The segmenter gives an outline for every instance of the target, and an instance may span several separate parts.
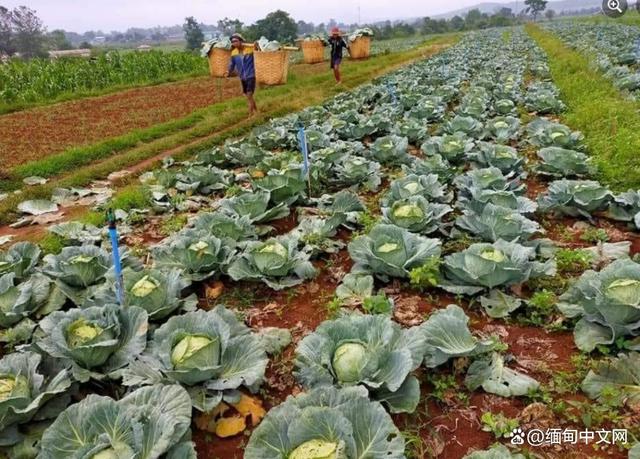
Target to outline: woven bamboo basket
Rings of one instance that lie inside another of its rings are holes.
[[[218,48],[212,48],[208,55],[209,63],[210,73],[212,77],[223,77],[229,66],[231,58],[231,51],[229,50]]]
[[[370,55],[371,41],[371,37],[362,36],[357,38],[352,42],[350,44],[350,54],[351,58],[355,59],[359,59],[368,58]]]
[[[303,52],[303,59],[306,64],[312,64],[319,63],[324,61],[324,46],[321,40],[310,40],[304,41],[304,39],[301,43],[301,47]]]
[[[254,57],[256,76],[256,82],[267,85],[278,85],[287,83],[289,60],[289,50],[281,50],[279,51],[266,52],[258,51],[254,51]]]

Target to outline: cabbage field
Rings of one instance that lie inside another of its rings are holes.
[[[467,33],[455,45],[327,101],[258,126],[246,136],[203,151],[185,162],[166,157],[161,166],[138,177],[146,205],[113,209],[118,222],[123,278],[118,282],[107,231],[81,220],[50,225],[49,231],[64,247],[46,252],[33,242],[17,242],[0,252],[0,454],[12,457],[117,459],[121,458],[374,459],[427,458],[640,458],[640,191],[619,192],[602,183],[583,134],[559,120],[567,108],[552,78],[547,56],[522,27]],[[596,25],[551,27],[560,37],[583,36],[585,48],[606,71],[626,65],[630,72],[638,69],[614,43],[634,32],[623,28],[603,39]],[[101,212],[109,206],[109,189],[57,189],[50,200],[31,200],[20,205],[24,212],[36,214],[90,198]],[[593,433],[574,442],[526,443],[528,432],[554,430]],[[602,442],[602,431],[626,433]],[[309,148],[308,162],[300,153],[301,143]]]

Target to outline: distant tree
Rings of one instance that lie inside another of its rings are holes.
[[[47,55],[45,51],[45,44],[46,40],[45,33],[46,31],[41,20],[35,11],[25,6],[14,8],[11,14],[12,34],[12,40],[15,46],[15,50],[20,53],[23,57],[29,58],[34,57],[42,57]]]
[[[15,47],[13,42],[12,25],[12,11],[6,8],[7,7],[0,6],[0,54],[4,54],[11,55],[15,52]]]
[[[64,31],[59,29],[51,32],[47,35],[47,39],[49,44],[49,47],[54,50],[68,50],[73,49],[73,46],[69,40],[68,40]]]
[[[503,17],[509,18],[513,18],[515,16],[512,9],[511,8],[503,7],[504,8],[500,8],[496,13],[496,15]]]
[[[248,28],[248,38],[257,39],[264,36],[270,40],[276,40],[282,42],[293,42],[297,36],[298,30],[296,22],[290,16],[286,11],[278,10],[268,14],[265,18],[259,20]]]
[[[555,10],[552,9],[548,9],[545,13],[545,17],[549,20],[553,20],[556,15],[556,14]]]
[[[165,41],[167,38],[166,34],[160,31],[156,31],[152,33],[150,38],[154,41],[157,42]]]
[[[204,35],[198,23],[195,18],[192,16],[186,18],[183,27],[187,44],[186,46],[188,50],[195,50],[200,48],[204,39]]]
[[[316,26],[311,22],[308,23],[304,21],[301,20],[297,22],[298,33],[302,35],[314,33],[316,29]]]
[[[243,22],[238,19],[231,19],[225,16],[225,18],[217,22],[217,27],[220,32],[221,33],[226,36],[230,35],[236,32],[241,32],[244,26]]]
[[[451,29],[455,31],[460,31],[464,29],[465,25],[465,20],[460,16],[457,15],[452,18],[451,17],[450,23]]]
[[[545,10],[547,6],[547,0],[525,0],[524,4],[528,6],[525,10],[527,14],[531,13],[535,21],[537,18],[538,14]]]
[[[80,43],[78,47],[80,49],[92,49],[93,47],[90,42],[84,41]]]

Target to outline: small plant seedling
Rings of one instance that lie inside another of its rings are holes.
[[[363,308],[367,313],[372,314],[389,314],[392,312],[393,308],[392,302],[388,299],[384,293],[380,293],[380,294],[373,296],[368,297],[364,299],[363,304]]]

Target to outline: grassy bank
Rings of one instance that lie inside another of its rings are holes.
[[[640,187],[640,103],[625,99],[609,80],[590,66],[587,57],[565,46],[557,37],[530,23],[525,29],[547,53],[553,79],[561,92],[561,97],[568,107],[567,111],[561,116],[562,121],[570,126],[583,132],[589,152],[593,157],[600,170],[600,178],[614,189],[623,190]]]
[[[168,151],[177,158],[185,158],[198,151],[220,143],[228,138],[243,135],[251,128],[275,117],[299,110],[367,82],[414,60],[426,57],[440,50],[439,45],[450,45],[458,39],[458,35],[446,35],[433,38],[423,45],[412,50],[379,56],[365,61],[345,62],[343,70],[344,84],[337,87],[330,72],[305,75],[292,75],[287,85],[267,88],[257,93],[257,100],[261,110],[261,116],[248,120],[244,98],[235,98],[197,111],[185,118],[138,131],[85,148],[79,148],[22,165],[13,170],[3,183],[18,187],[23,176],[35,175],[54,178],[56,183],[26,188],[21,195],[12,195],[0,203],[0,223],[6,223],[15,218],[15,210],[18,203],[26,199],[48,197],[54,187],[84,186],[94,179],[105,177],[111,172],[129,167]]]

